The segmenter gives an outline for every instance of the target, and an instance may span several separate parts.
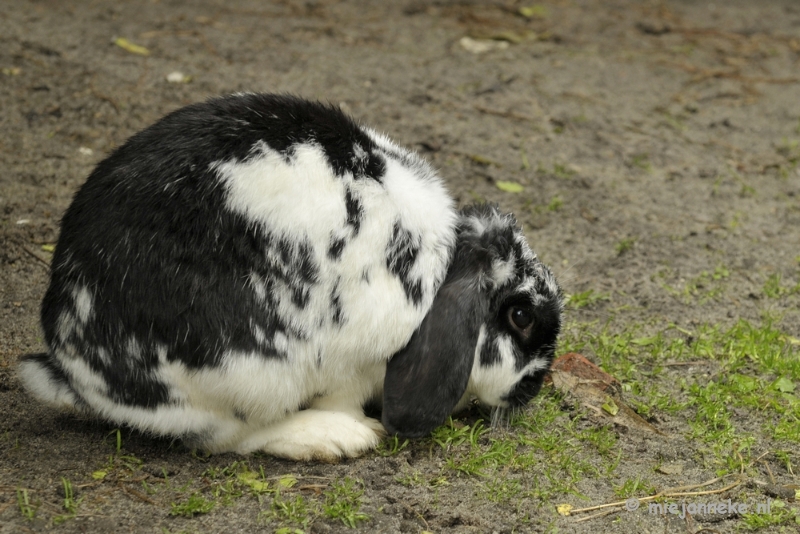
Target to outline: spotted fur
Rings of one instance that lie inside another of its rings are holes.
[[[559,325],[560,291],[550,272],[535,258],[511,217],[488,205],[458,210],[430,165],[375,131],[358,125],[334,107],[280,95],[238,94],[179,109],[133,137],[97,166],[66,211],[52,264],[51,283],[42,303],[42,323],[48,352],[22,358],[19,377],[34,396],[57,406],[77,409],[154,434],[177,437],[211,452],[261,450],[287,458],[328,460],[357,455],[375,446],[385,431],[381,422],[365,417],[362,406],[384,396],[384,424],[390,431],[409,436],[427,432],[444,418],[441,408],[423,423],[391,415],[408,404],[408,392],[398,391],[397,369],[406,369],[409,361],[435,362],[441,376],[428,376],[451,388],[445,413],[474,396],[492,405],[523,404],[551,360]],[[432,323],[444,332],[460,313],[473,313],[466,336],[472,346],[443,333],[458,349],[460,378],[451,382],[447,351],[421,352],[414,340]],[[538,309],[536,334],[521,338],[502,324],[503,306],[523,300]],[[474,306],[454,311],[454,301]]]

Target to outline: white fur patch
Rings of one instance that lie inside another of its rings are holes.
[[[244,453],[260,450],[274,455],[296,460],[334,461],[341,457],[356,457],[368,450],[375,448],[385,434],[383,427],[377,420],[342,412],[308,409],[293,414],[273,426],[254,433],[242,441],[237,448],[237,452]]]
[[[107,366],[111,364],[110,356],[108,350],[104,347],[98,347],[96,351],[96,355],[103,365]]]
[[[283,155],[261,142],[253,149],[258,155],[246,162],[230,161],[213,163],[212,167],[227,186],[227,204],[230,209],[262,224],[270,232],[289,237],[295,242],[310,240],[316,247],[326,247],[329,241],[330,229],[342,227],[347,215],[343,201],[344,195],[343,181],[335,176],[321,147],[307,143],[295,145],[293,156],[288,163]]]
[[[547,370],[550,364],[547,359],[534,358],[520,373],[520,375],[531,375],[539,371]]]
[[[377,421],[365,418],[361,412],[361,403],[375,393],[376,383],[382,378],[385,367],[376,363],[367,375],[339,366],[318,368],[310,356],[315,352],[309,347],[290,347],[293,362],[277,358],[233,353],[225,354],[223,368],[191,371],[179,362],[163,362],[157,373],[158,379],[172,386],[174,406],[162,406],[154,410],[116,405],[97,392],[88,394],[85,400],[98,412],[108,419],[126,422],[144,431],[169,435],[196,435],[200,446],[210,452],[236,451],[243,453],[259,450],[287,458],[332,460],[340,456],[355,456],[377,445],[383,428]],[[298,407],[315,391],[323,391],[327,386],[340,392],[339,397],[321,397],[314,402],[315,409],[297,412]]]
[[[501,357],[500,361],[487,366],[481,365],[479,356],[475,358],[468,386],[468,390],[477,397],[482,403],[492,406],[504,406],[508,403],[501,398],[508,393],[518,381],[517,374],[514,369],[513,341],[507,336],[499,336],[494,342]]]
[[[91,369],[89,365],[83,358],[72,355],[67,355],[67,357],[58,357],[59,362],[71,380],[72,387],[80,392],[81,397],[85,399],[87,395],[98,395],[104,398],[108,395],[108,387],[103,377]]]
[[[483,403],[490,406],[508,406],[508,402],[504,399],[514,388],[524,376],[532,374],[536,371],[543,370],[548,367],[548,362],[544,359],[535,358],[525,367],[518,372],[515,368],[514,341],[507,335],[502,335],[495,339],[496,347],[501,357],[500,361],[488,366],[481,365],[479,355],[486,338],[483,326],[479,335],[473,367],[467,389],[468,393],[476,397]]]
[[[507,282],[514,276],[515,268],[514,264],[516,259],[512,253],[512,257],[508,260],[504,261],[499,259],[493,260],[492,267],[491,277],[497,287],[503,286]]]
[[[34,360],[25,360],[20,363],[18,370],[18,375],[25,388],[41,401],[62,409],[74,407],[76,399],[73,393],[66,384],[53,380],[49,371],[38,362]]]
[[[83,286],[74,288],[73,295],[78,320],[84,324],[87,322],[91,314],[93,306],[93,302],[91,294],[86,286]]]
[[[135,337],[130,337],[126,343],[126,356],[135,362],[142,360],[142,349],[139,343]]]
[[[64,341],[70,338],[71,335],[77,326],[74,315],[66,311],[62,311],[57,318],[56,331],[57,339]]]
[[[262,328],[261,328],[256,324],[251,319],[250,324],[251,331],[258,344],[262,346],[267,344],[267,338]]]

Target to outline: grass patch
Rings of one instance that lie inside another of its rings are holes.
[[[742,319],[728,327],[704,324],[692,332],[670,325],[645,336],[644,330],[652,330],[652,326],[635,325],[622,332],[614,332],[607,327],[568,328],[565,341],[570,350],[594,355],[601,367],[622,381],[632,406],[646,416],[658,411],[681,414],[689,424],[688,438],[707,445],[715,458],[722,463],[720,472],[734,472],[741,464],[742,456],[756,440],[753,430],[743,431],[736,423],[735,409],[749,419],[763,422],[759,435],[776,442],[800,443],[800,355],[793,339],[777,328],[773,319],[765,318],[758,326]],[[670,369],[679,369],[688,363],[693,364],[692,373],[664,375]]]
[[[566,325],[559,352],[582,352],[621,381],[626,402],[646,418],[666,413],[685,423],[685,436],[692,453],[684,458],[720,476],[765,479],[765,455],[771,459],[768,477],[782,473],[795,478],[800,431],[800,342],[780,329],[776,318],[765,315],[758,323],[740,320],[728,325],[704,324],[690,329],[654,322],[638,322],[619,328],[596,322]],[[556,401],[557,395],[545,392],[515,425],[519,440],[531,445],[535,455],[521,448],[520,458],[532,457],[551,466],[534,484],[522,486],[521,495],[549,502],[575,492],[586,480],[596,479],[595,486],[609,479],[616,480],[605,502],[654,495],[665,483],[619,467],[626,464],[625,454],[618,445],[619,436],[613,429],[588,425],[580,412],[564,417],[563,404]],[[782,527],[791,529],[798,524],[798,509],[790,503],[782,503],[769,514],[744,514],[736,520],[736,531],[778,531]],[[513,486],[497,476],[485,483],[484,498],[502,503],[504,494],[512,494]],[[727,277],[727,270],[721,268],[702,276],[706,281],[722,283]],[[656,474],[658,462],[651,467]],[[742,497],[754,494],[746,490]],[[538,428],[539,433],[526,432]]]
[[[36,514],[39,504],[34,504],[30,499],[27,489],[19,488],[16,491],[18,507],[22,516],[31,522],[36,516]]]
[[[553,213],[561,211],[564,206],[565,202],[563,198],[560,195],[556,194],[545,204],[534,204],[529,200],[525,202],[525,206],[533,216],[543,216],[549,213]]]
[[[380,442],[376,450],[377,453],[382,456],[395,456],[408,447],[409,443],[408,438],[401,441],[397,434],[393,436],[389,437]]]
[[[81,499],[75,499],[74,490],[70,481],[66,477],[61,477],[62,485],[62,489],[64,494],[63,503],[62,502],[63,508],[66,513],[61,515],[56,516],[52,519],[55,526],[75,517],[77,513],[77,508]]]
[[[277,492],[271,502],[269,510],[263,511],[259,514],[259,518],[271,522],[275,522],[281,525],[294,525],[302,527],[304,530],[319,514],[318,504],[309,501],[300,494],[290,495],[285,495],[279,492]]]
[[[800,293],[800,283],[792,285],[784,285],[782,282],[782,277],[780,273],[776,273],[769,276],[765,282],[763,288],[763,292],[769,299],[779,299],[789,295]]]
[[[546,209],[553,212],[558,211],[563,207],[564,203],[563,199],[559,195],[555,195],[550,201],[547,205]]]
[[[573,309],[589,308],[600,302],[610,300],[610,294],[596,292],[592,289],[589,290],[568,295],[566,299],[566,306]]]
[[[360,511],[364,491],[362,482],[345,477],[344,479],[337,481],[333,483],[331,489],[324,493],[325,498],[325,502],[323,506],[323,513],[329,518],[340,521],[350,528],[356,528],[358,522],[370,520],[368,515]]]
[[[742,515],[742,521],[738,529],[740,531],[756,531],[772,527],[800,525],[800,513],[794,508],[789,507],[786,502],[779,500],[774,500],[769,503],[769,513],[747,513]],[[778,532],[784,532],[782,529]]]
[[[501,478],[489,480],[480,487],[480,495],[487,500],[494,503],[510,503],[523,495],[523,489],[520,480]]]
[[[547,500],[560,495],[580,495],[575,484],[587,477],[597,477],[614,471],[619,464],[620,454],[613,454],[617,436],[608,428],[578,428],[579,414],[572,418],[565,413],[562,396],[550,387],[545,387],[542,393],[532,401],[532,406],[513,415],[507,429],[488,429],[481,418],[468,423],[450,418],[447,423],[434,431],[430,439],[431,445],[440,451],[443,458],[441,475],[429,480],[418,472],[406,473],[399,481],[410,486],[429,487],[448,484],[451,477],[472,479],[477,497],[495,503],[513,506],[522,499]]]
[[[471,425],[460,423],[450,418],[447,423],[434,431],[431,438],[433,442],[437,444],[448,453],[445,461],[447,469],[460,474],[476,476],[486,476],[489,469],[508,463],[515,452],[513,443],[502,439],[481,439],[487,432],[482,420],[478,420]]]
[[[687,304],[697,301],[701,304],[713,300],[718,300],[722,295],[726,288],[725,282],[730,276],[730,272],[728,268],[720,264],[712,271],[703,271],[698,275],[684,282],[672,285],[665,281],[675,275],[668,269],[663,269],[654,276],[660,280],[660,286],[672,295],[680,299]]]
[[[172,503],[171,506],[170,515],[177,516],[193,517],[194,515],[206,514],[212,511],[215,506],[214,502],[209,500],[197,493],[193,493],[185,501],[178,503]]]
[[[569,166],[564,164],[554,163],[552,169],[549,169],[540,162],[536,170],[537,173],[543,175],[551,175],[560,179],[568,179],[577,173]],[[560,133],[558,130],[556,133]]]
[[[309,525],[322,516],[341,522],[349,528],[356,528],[360,522],[369,521],[370,517],[365,513],[361,511],[364,490],[362,481],[346,477],[332,483],[329,489],[322,493],[323,500],[321,502],[290,491],[289,488],[279,488],[275,491],[268,510],[262,511],[259,515],[259,519],[280,525],[279,531],[288,532],[295,532],[298,526],[301,532],[305,531]]]
[[[645,153],[639,153],[632,156],[630,161],[630,165],[640,169],[648,173],[652,172],[653,168],[649,160],[649,155]]]
[[[619,241],[615,246],[615,250],[617,255],[621,255],[631,250],[635,243],[636,239],[632,237],[624,238]]]
[[[620,485],[614,487],[613,489],[615,496],[625,499],[637,496],[649,495],[656,492],[655,486],[645,479],[637,477],[634,479],[627,479]]]

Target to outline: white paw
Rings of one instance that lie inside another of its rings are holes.
[[[260,449],[269,454],[289,459],[301,461],[315,460],[334,463],[343,457],[356,457],[374,448],[386,434],[382,424],[377,420],[342,412],[327,411],[308,409],[293,414],[281,421],[248,437],[237,448],[238,452],[245,453]]]

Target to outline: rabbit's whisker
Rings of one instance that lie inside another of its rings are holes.
[[[513,410],[505,407],[493,407],[491,413],[491,428],[495,430],[502,429],[507,431],[510,426],[510,421],[513,414]]]

